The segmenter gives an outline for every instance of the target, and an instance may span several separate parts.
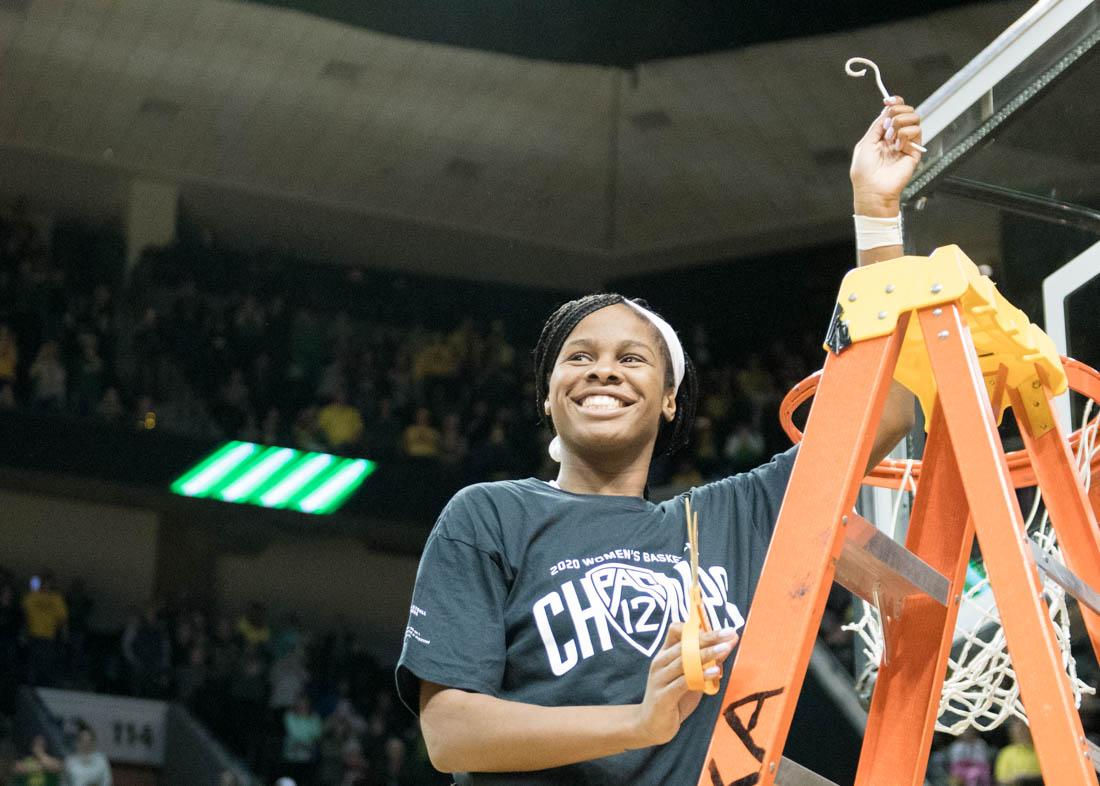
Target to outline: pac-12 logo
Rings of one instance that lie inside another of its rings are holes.
[[[632,646],[647,657],[652,656],[663,641],[673,603],[669,602],[669,589],[661,579],[669,578],[651,570],[634,566],[611,563],[591,570],[585,575],[594,588],[613,628]]]
[[[671,567],[673,575],[626,563],[612,562],[591,569],[582,578],[564,582],[559,589],[545,595],[533,604],[532,612],[553,673],[560,676],[571,670],[582,660],[612,649],[617,638],[647,657],[652,657],[663,642],[670,622],[681,622],[686,618],[690,568],[684,561]],[[745,622],[736,605],[728,602],[728,578],[724,567],[712,567],[699,572],[704,607],[713,628],[730,627],[739,629]]]

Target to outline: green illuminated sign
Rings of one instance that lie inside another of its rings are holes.
[[[306,452],[284,447],[266,446],[248,442],[234,441],[224,445],[202,460],[172,483],[172,492],[185,496],[256,505],[269,508],[289,509],[312,514],[327,514],[336,511],[376,468],[376,463],[366,459],[352,459],[319,452]]]

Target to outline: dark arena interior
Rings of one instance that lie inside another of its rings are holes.
[[[1100,3],[1075,0],[916,3],[422,0],[0,0],[0,783],[40,786],[333,786],[626,785],[1095,786],[1100,760],[1100,449],[1096,413],[1100,340]],[[964,253],[973,297],[995,290],[1047,335],[1053,366],[1025,365],[1047,425],[997,404],[1018,366],[989,366],[976,306],[923,299],[898,312],[893,342],[942,310],[962,309],[966,336],[941,343],[969,349],[980,405],[963,420],[928,332],[937,413],[901,373],[827,401],[873,413],[854,448],[840,448],[847,421],[810,412],[879,334],[855,315],[866,300],[905,296],[839,289],[906,254],[905,280],[918,281],[935,250],[954,244]],[[992,418],[990,473],[1012,468],[1002,508],[977,491],[982,471],[962,428]],[[811,537],[809,489],[835,494],[847,516]],[[814,404],[783,404],[825,365]],[[844,73],[851,57],[873,59],[881,79]],[[955,553],[929,556],[946,535],[957,519]],[[686,499],[698,513],[698,538],[684,528]],[[700,690],[688,667],[713,678],[717,694]],[[794,450],[781,410],[807,440]],[[1073,394],[1056,389],[1065,356]]]

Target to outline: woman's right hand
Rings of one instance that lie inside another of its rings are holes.
[[[675,736],[683,722],[699,704],[703,693],[688,689],[681,659],[681,640],[683,624],[677,623],[670,626],[666,640],[651,662],[645,696],[639,708],[638,732],[642,747],[664,744]],[[732,629],[704,633],[700,637],[700,652],[702,662],[714,661],[716,665],[704,673],[707,678],[720,677],[722,664],[737,643],[738,634]]]

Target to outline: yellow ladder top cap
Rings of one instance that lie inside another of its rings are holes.
[[[1001,295],[993,282],[954,244],[936,249],[930,257],[905,256],[852,270],[844,277],[837,303],[837,318],[845,323],[851,343],[892,334],[902,313],[957,302],[971,335],[984,377],[991,381],[1003,366],[1006,370],[1006,389],[1015,389],[1035,395],[1033,391],[1045,381],[1055,396],[1068,390],[1068,381],[1054,342],[1019,309]],[[914,318],[908,328],[894,377],[919,397],[927,419],[930,415],[936,392],[920,327]],[[1003,401],[993,403],[1001,412],[1007,405],[1007,392]]]

